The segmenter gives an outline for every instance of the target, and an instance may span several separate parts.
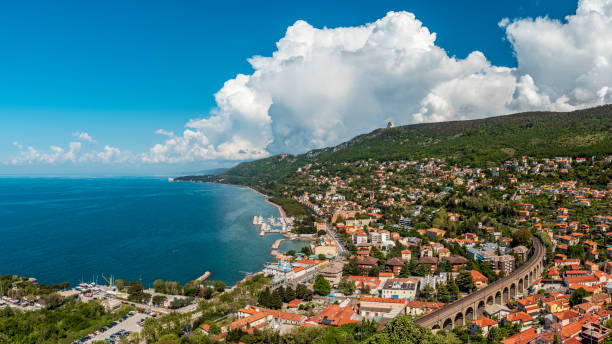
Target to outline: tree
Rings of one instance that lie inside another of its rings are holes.
[[[165,288],[165,284],[163,280],[159,279],[158,279],[156,280],[155,280],[153,285],[155,292],[160,293],[164,293],[166,292]]]
[[[446,286],[450,296],[451,300],[456,300],[459,298],[460,292],[459,288],[451,274],[449,274],[449,275]]]
[[[579,259],[584,260],[585,256],[585,251],[583,246],[581,245],[571,245],[573,246],[569,246],[567,252],[567,256],[570,258],[575,258]]]
[[[434,296],[435,292],[435,291],[431,285],[427,284],[424,288],[421,289],[421,297],[427,300],[432,300]]]
[[[262,291],[261,291],[258,297],[258,304],[265,307],[269,307],[270,303],[271,296],[271,292],[269,287],[267,287]]]
[[[310,247],[309,246],[305,246],[301,249],[301,253],[302,253],[308,256],[313,254],[313,253]]]
[[[378,259],[380,262],[385,261],[385,255],[375,246],[373,246],[371,252],[370,251],[370,256]]]
[[[436,289],[437,297],[438,301],[446,303],[450,301],[450,294],[446,285],[444,284],[438,284]]]
[[[281,285],[281,286],[276,289],[277,292],[278,290],[279,295],[284,302],[285,298],[285,287]]]
[[[379,266],[375,265],[371,267],[368,272],[368,276],[373,277],[378,277],[380,272]]]
[[[322,275],[318,275],[315,280],[314,286],[314,290],[316,294],[324,296],[329,294],[331,290],[331,286],[330,284]]]
[[[182,308],[192,303],[193,302],[193,298],[189,297],[185,298],[176,298],[170,303],[169,308],[172,309],[177,309]]]
[[[416,267],[413,271],[413,275],[418,276],[425,276],[429,274],[431,270],[431,265],[427,264],[420,264],[416,266]]]
[[[281,296],[278,290],[274,290],[271,295],[269,307],[273,309],[278,309],[282,308],[283,301]]]
[[[583,298],[588,296],[589,294],[585,289],[581,287],[582,288],[578,288],[570,298],[569,300],[571,308],[572,307],[581,303],[583,302]]]
[[[205,287],[201,289],[201,296],[208,300],[209,299],[211,299],[214,293],[214,289],[211,287]]]
[[[447,336],[435,335],[427,328],[417,325],[407,316],[398,316],[388,323],[385,326],[381,332],[369,338],[365,343],[372,344],[433,344],[435,343],[440,344],[459,343],[460,341],[453,335]]]
[[[161,306],[162,305],[166,302],[167,298],[166,296],[162,295],[155,295],[154,297],[153,295],[152,301],[153,305],[157,306]]]
[[[283,301],[285,302],[289,302],[295,299],[296,297],[296,293],[289,285],[285,290]]]
[[[359,270],[358,263],[356,258],[352,258],[354,259],[349,259],[348,263],[344,265],[343,270],[343,276],[358,275]]]
[[[475,287],[474,283],[473,278],[470,272],[466,270],[462,270],[457,277],[456,283],[460,290],[468,293],[472,291]]]
[[[513,246],[523,245],[528,246],[531,242],[531,240],[532,234],[530,230],[526,228],[522,228],[513,232],[512,235],[513,242],[512,243]]]
[[[63,301],[63,299],[59,293],[53,292],[55,293],[51,293],[43,295],[42,297],[45,302],[45,307],[49,309],[53,309],[62,305]]]
[[[371,289],[370,288],[366,283],[363,283],[362,287],[360,289],[360,293],[365,295],[370,294]]]
[[[348,296],[352,295],[356,289],[354,282],[350,281],[349,281],[345,278],[343,278],[338,285],[338,289],[344,294]]]
[[[303,284],[298,284],[296,288],[296,298],[306,301],[308,301],[312,300],[312,294],[313,294],[311,290]]]
[[[189,282],[185,284],[182,294],[184,295],[195,296],[200,292],[201,287],[199,282],[194,280]]]

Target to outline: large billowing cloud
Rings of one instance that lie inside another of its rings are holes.
[[[131,158],[150,163],[177,163],[212,159],[231,160],[254,159],[281,152],[298,152],[335,144],[393,121],[398,124],[478,118],[534,109],[569,110],[612,102],[612,8],[612,0],[581,0],[575,14],[562,21],[547,18],[504,20],[499,23],[513,47],[519,65],[515,68],[492,65],[483,53],[476,50],[463,59],[452,57],[435,44],[436,34],[429,31],[413,14],[406,12],[390,12],[383,18],[363,26],[318,29],[303,21],[298,21],[288,28],[272,56],[256,56],[248,59],[255,72],[226,81],[215,97],[218,107],[207,116],[189,121],[184,132],[178,135],[161,129],[157,132],[167,137],[147,152]],[[116,156],[110,150],[99,156]]]
[[[612,93],[610,89],[612,82],[612,0],[584,0],[579,2],[576,15],[566,17],[566,23],[545,18],[515,20],[510,23],[501,23],[506,29],[507,36],[514,48],[518,61],[517,75],[530,75],[540,91],[540,99],[544,99],[545,107],[563,110],[571,110],[576,108],[612,102]]]
[[[216,95],[218,109],[205,119],[190,121],[182,137],[173,137],[154,147],[149,155],[154,160],[174,159],[181,160],[222,158],[231,159],[259,158],[269,153],[294,152],[336,144],[361,133],[383,126],[390,120],[400,124],[477,118],[535,109],[568,110],[611,102],[609,87],[612,83],[612,0],[584,0],[579,3],[576,14],[567,17],[565,22],[544,18],[501,21],[518,59],[518,68],[491,65],[482,52],[474,51],[464,59],[453,58],[435,44],[436,35],[428,30],[413,14],[405,12],[391,12],[376,22],[357,27],[328,28],[318,29],[303,21],[296,21],[277,44],[277,49],[270,57],[256,56],[249,60],[255,71],[250,75],[239,75],[226,83]]]

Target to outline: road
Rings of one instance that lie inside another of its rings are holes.
[[[343,257],[344,255],[344,253],[348,252],[348,249],[347,249],[342,241],[338,236],[336,232],[330,227],[328,227],[328,231],[327,231],[329,234],[340,248],[342,252]]]

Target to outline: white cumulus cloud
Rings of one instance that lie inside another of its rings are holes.
[[[182,136],[173,137],[153,147],[147,156],[150,161],[187,161],[222,158],[238,160],[261,157],[271,153],[296,152],[335,144],[383,125],[389,120],[399,124],[478,118],[529,110],[569,110],[611,102],[612,66],[612,0],[584,0],[579,2],[577,11],[563,22],[546,18],[512,20],[505,18],[499,21],[513,47],[518,61],[516,68],[492,65],[483,53],[476,50],[463,59],[449,56],[444,49],[435,44],[436,36],[412,14],[407,12],[389,12],[384,18],[358,27],[316,28],[303,21],[298,21],[288,28],[272,56],[255,56],[249,59],[255,72],[228,80],[215,96],[217,107],[207,118],[190,120]]]
[[[157,134],[172,137],[174,136],[174,132],[165,130],[163,129],[159,129],[154,132]]]
[[[84,142],[95,143],[96,141],[86,132],[76,132],[72,134],[74,135],[73,136],[77,138],[81,141]]]
[[[474,51],[464,58],[453,57],[436,44],[436,36],[410,12],[391,12],[377,21],[354,27],[318,28],[300,20],[289,26],[271,56],[254,56],[248,60],[254,71],[250,75],[241,74],[227,81],[215,95],[217,107],[206,116],[189,120],[181,134],[160,129],[155,132],[167,137],[144,153],[135,156],[108,145],[101,151],[78,155],[77,146],[66,150],[56,147],[45,153],[15,144],[21,153],[17,161],[55,161],[92,160],[108,162],[182,163],[214,159],[227,160],[255,159],[282,152],[298,152],[337,144],[354,136],[385,125],[388,120],[399,124],[479,118],[529,110],[571,110],[612,102],[612,0],[580,0],[576,12],[562,20],[546,18],[500,19],[499,24],[512,46],[518,62],[517,67],[494,66],[482,52]],[[77,133],[81,142],[94,142],[86,133]]]

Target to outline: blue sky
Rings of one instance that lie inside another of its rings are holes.
[[[158,128],[180,134],[190,119],[206,118],[217,106],[213,95],[222,88],[225,81],[235,78],[238,73],[249,74],[254,72],[247,59],[256,55],[271,56],[286,30],[298,20],[304,20],[315,28],[354,27],[377,21],[391,11],[410,11],[431,32],[436,32],[435,45],[445,50],[449,57],[464,59],[474,51],[481,51],[490,65],[517,68],[516,50],[507,38],[506,27],[497,24],[504,18],[515,20],[542,16],[559,19],[576,13],[577,1],[552,1],[333,1],[284,2],[108,1],[7,2],[0,5],[0,77],[0,161],[8,161],[19,153],[16,142],[23,147],[31,146],[42,152],[55,145],[66,149],[75,132],[87,132],[96,143],[83,142],[83,150],[101,151],[106,144],[136,154],[148,152],[155,144],[164,142],[165,137],[155,133]],[[28,174],[49,171],[95,171],[98,165],[90,162],[64,162],[60,164],[36,162],[0,166],[0,171]],[[171,173],[231,164],[240,158],[223,157],[163,163],[152,169]],[[152,165],[139,163],[122,170],[146,173]],[[123,171],[106,165],[104,171]],[[355,128],[360,131],[374,128]]]

